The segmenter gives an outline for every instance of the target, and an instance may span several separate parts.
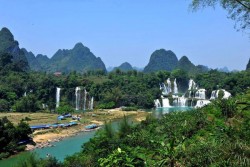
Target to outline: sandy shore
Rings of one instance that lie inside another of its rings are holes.
[[[89,121],[82,123],[83,122],[78,122],[79,124],[75,126],[66,128],[64,128],[48,129],[35,131],[32,135],[33,135],[33,140],[36,144],[35,146],[33,145],[28,144],[26,148],[26,150],[32,150],[36,148],[51,147],[53,146],[52,142],[56,142],[62,140],[63,138],[72,136],[76,135],[80,132],[85,131],[84,126],[85,126],[91,123],[94,123],[98,125],[102,125],[106,122],[104,121],[109,121],[123,118],[125,114],[125,116],[131,116],[135,121],[139,122],[146,119],[147,114],[149,113],[142,111],[131,111],[125,112],[127,111],[122,111],[119,109],[114,109],[110,110],[100,111],[87,113],[83,116],[89,118]]]

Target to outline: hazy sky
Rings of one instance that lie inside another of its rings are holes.
[[[227,13],[219,7],[214,9],[208,8],[194,13],[190,11],[189,6],[192,0],[179,0],[175,1],[171,0],[0,0],[0,28],[5,27],[9,28],[20,45],[35,54],[46,54],[49,58],[59,49],[71,49],[77,42],[81,42],[91,50],[94,54],[102,59],[107,67],[112,66],[117,66],[126,61],[132,64],[132,66],[143,67],[147,64],[153,51],[163,48],[167,50],[171,50],[177,55],[178,59],[185,54],[195,65],[202,64],[213,68],[226,66],[230,69],[245,69],[247,63],[250,56],[250,36],[242,32],[237,32],[234,28],[234,21],[227,19]]]

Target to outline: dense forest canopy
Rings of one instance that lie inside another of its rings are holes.
[[[159,98],[160,98],[161,92],[159,88],[159,84],[165,82],[169,77],[172,81],[176,79],[180,93],[186,93],[189,79],[192,78],[196,81],[200,88],[206,89],[209,97],[213,90],[220,88],[225,89],[235,95],[238,93],[243,92],[250,84],[250,74],[249,70],[240,72],[230,73],[220,72],[216,70],[211,70],[207,72],[190,74],[180,69],[176,69],[170,72],[166,71],[160,71],[152,73],[145,73],[134,70],[132,71],[124,72],[118,69],[109,73],[105,73],[102,71],[90,71],[84,74],[73,72],[67,74],[57,75],[40,72],[24,71],[22,65],[24,64],[14,62],[10,54],[2,54],[0,57],[0,62],[1,66],[0,71],[1,75],[0,82],[0,111],[6,111],[33,112],[41,110],[45,110],[54,111],[56,100],[56,87],[62,88],[62,104],[68,105],[74,107],[75,105],[75,88],[79,86],[86,89],[95,100],[95,108],[110,108],[126,106],[141,108],[153,108],[154,106],[153,100]],[[46,104],[47,108],[43,109],[42,104]]]

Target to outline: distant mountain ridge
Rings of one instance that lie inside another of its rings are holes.
[[[18,42],[14,38],[13,34],[5,27],[0,30],[0,54],[5,52],[11,54],[14,62],[22,62],[23,66],[26,70],[30,69],[34,71],[59,72],[70,73],[68,72],[74,71],[83,73],[88,71],[92,71],[101,70],[107,72],[105,65],[100,57],[96,57],[90,50],[89,48],[85,46],[81,43],[76,43],[72,49],[59,49],[50,59],[45,55],[39,54],[36,56],[31,52],[26,50],[25,48],[20,49]],[[155,72],[161,70],[171,71],[176,69],[180,69],[192,74],[203,72],[206,72],[210,70],[207,66],[201,65],[196,66],[189,60],[187,56],[182,56],[179,60],[174,52],[170,50],[160,49],[153,52],[148,63],[143,70],[140,68],[132,67],[127,61],[119,66],[114,68],[112,67],[108,68],[108,72],[118,68],[122,71],[126,71],[133,70],[142,71],[147,73],[151,72]],[[229,71],[226,67],[217,69],[218,71],[229,72]],[[250,69],[250,58],[246,68],[246,69]]]
[[[130,66],[132,65],[127,62],[125,62],[123,63],[119,66],[114,68],[113,70],[120,69],[120,70],[125,72],[129,71],[134,70],[132,66]]]
[[[100,57],[96,57],[90,50],[90,49],[86,47],[81,43],[77,43],[74,47],[73,49],[62,49],[64,50],[59,49],[53,56],[50,60],[49,65],[49,71],[54,72],[58,71],[65,72],[75,71],[79,72],[83,72],[101,70],[106,71],[106,69],[105,65],[101,59]]]
[[[188,58],[187,56],[183,56],[178,60],[177,55],[176,57],[175,53],[170,50],[166,51],[165,49],[161,49],[153,52],[151,56],[148,64],[144,69],[143,71],[147,73],[152,72],[154,72],[162,70],[171,71],[176,69],[180,69],[192,74],[209,71],[209,68],[205,66],[201,65],[199,65],[195,66]]]
[[[53,55],[51,59],[50,59],[45,55],[38,54],[36,57],[32,52],[28,51],[24,48],[20,49],[18,42],[14,40],[14,37],[10,31],[6,28],[2,28],[0,32],[0,53],[10,53],[13,57],[13,61],[16,62],[22,61],[25,65],[26,68],[35,71],[59,72],[65,72],[67,73],[71,71],[84,72],[91,71],[102,70],[106,72],[106,68],[103,62],[100,57],[96,57],[90,50],[90,49],[86,47],[81,43],[76,44],[73,49],[60,49]]]

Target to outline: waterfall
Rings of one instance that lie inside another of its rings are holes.
[[[213,90],[211,94],[211,95],[210,99],[213,100],[211,99],[216,99],[216,95],[217,91],[215,90]]]
[[[190,89],[189,94],[189,98],[191,98],[191,93],[192,93]]]
[[[90,103],[90,110],[93,110],[93,107],[94,97],[92,97]]]
[[[186,102],[187,100],[183,95],[182,97],[178,97],[178,106],[183,107],[187,106],[186,105]]]
[[[84,104],[83,108],[84,112],[86,110],[86,106],[87,96],[87,92],[85,88],[84,91]]]
[[[60,100],[60,92],[61,88],[57,87],[56,90],[56,108],[60,107],[59,106]]]
[[[223,99],[228,99],[231,95],[232,94],[227,91],[223,89],[221,89],[225,92],[224,93]]]
[[[160,84],[160,90],[162,90],[162,94],[164,95],[168,95],[171,91],[172,93],[171,82],[169,77],[167,80],[167,81],[166,85],[165,83]],[[178,89],[177,90],[178,92]]]
[[[157,100],[154,100],[155,106],[156,108],[160,108],[161,107],[161,103],[160,103],[159,99],[155,99]]]
[[[168,78],[167,81],[167,85],[168,95],[171,91],[172,93],[171,83],[170,78]]]
[[[207,91],[204,89],[200,89],[196,91],[198,92],[195,93],[195,98],[200,99],[206,99],[205,92]]]
[[[231,95],[231,93],[223,89],[219,90],[213,90],[211,94],[210,100],[212,100],[218,98],[219,92],[219,91],[223,91],[224,94],[222,98],[224,99],[228,99]]]
[[[168,95],[168,90],[165,84],[163,82],[163,93],[164,95]]]
[[[170,107],[169,100],[168,98],[164,98],[163,97],[162,102],[163,107]]]
[[[80,108],[80,89],[81,91],[80,87],[76,87],[75,91],[76,101],[76,110],[79,110]]]
[[[192,90],[196,88],[196,84],[191,78],[189,81],[189,86],[188,90]]]
[[[178,89],[176,81],[176,78],[174,81],[174,94],[178,94]]]

